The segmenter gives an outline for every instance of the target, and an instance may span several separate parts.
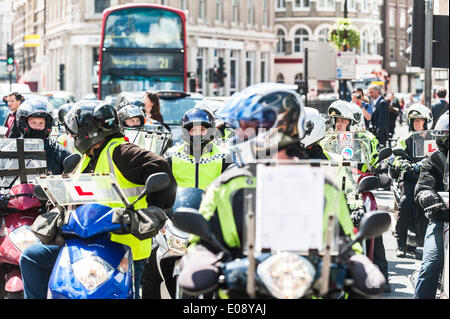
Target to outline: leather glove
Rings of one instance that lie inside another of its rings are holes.
[[[449,218],[449,210],[435,191],[429,190],[424,190],[417,195],[416,200],[419,204],[425,211],[425,216],[429,219],[433,221],[448,222]]]
[[[355,210],[351,213],[350,217],[353,223],[354,227],[358,228],[361,220],[365,214],[365,210],[364,208],[360,208]]]
[[[402,171],[409,171],[413,170],[412,164],[408,161],[407,160],[403,160],[401,163],[400,168]]]
[[[119,234],[127,234],[129,233],[141,240],[147,239],[156,236],[159,231],[164,225],[167,217],[164,211],[160,208],[156,206],[149,206],[149,207],[135,211],[131,211],[124,208],[112,208],[114,209],[112,220],[113,223],[119,223],[122,225],[121,229],[113,232]]]
[[[433,205],[438,204],[441,202],[440,198],[436,192],[431,190],[423,190],[418,193],[416,197],[416,200],[419,204],[424,210],[430,209],[431,206],[435,206]],[[431,208],[432,210],[439,209],[441,208],[436,206],[433,208]]]

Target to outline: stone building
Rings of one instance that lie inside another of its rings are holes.
[[[275,32],[278,39],[275,56],[275,77],[277,82],[293,83],[304,78],[305,70],[304,41],[327,41],[328,32],[336,21],[337,17],[344,17],[344,0],[276,0],[275,7]],[[382,67],[383,58],[381,54],[380,45],[383,41],[381,26],[382,22],[380,12],[381,0],[347,0],[348,16],[359,30],[361,36],[360,47],[356,51],[356,77],[362,76]],[[337,91],[336,81],[310,80],[309,87],[320,93]]]
[[[251,84],[263,81],[274,81],[274,53],[276,39],[273,31],[274,11],[274,0],[158,0],[150,1],[102,0],[20,0],[12,2],[15,18],[12,28],[12,39],[15,43],[17,60],[20,66],[23,82],[33,83],[38,91],[63,89],[73,92],[78,99],[92,92],[97,82],[98,59],[103,9],[108,7],[133,2],[144,2],[166,5],[183,10],[187,17],[187,71],[196,75],[198,91],[206,95],[229,95]],[[224,58],[227,76],[223,87],[219,90],[207,81],[206,76],[208,69],[218,64],[218,57]],[[25,46],[25,35],[40,35],[39,45],[31,48]],[[60,75],[60,68],[63,68],[63,82]]]

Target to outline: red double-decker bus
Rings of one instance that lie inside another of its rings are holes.
[[[182,11],[165,6],[149,4],[141,4],[137,3],[110,7],[103,12],[102,33],[101,37],[99,74],[98,89],[97,94],[99,99],[103,99],[107,96],[117,94],[123,91],[129,92],[144,91],[149,89],[160,90],[178,90],[186,91],[187,74],[186,69],[186,61],[185,16]]]

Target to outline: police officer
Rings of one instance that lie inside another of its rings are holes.
[[[210,228],[215,234],[217,238],[230,252],[233,258],[243,258],[243,251],[242,242],[245,230],[244,226],[245,209],[243,204],[245,192],[254,192],[256,185],[256,177],[249,164],[258,159],[271,159],[275,161],[282,159],[291,159],[299,158],[299,141],[305,134],[305,111],[299,95],[284,85],[272,83],[262,83],[251,86],[232,96],[223,109],[219,110],[217,115],[230,123],[238,123],[235,144],[237,151],[238,166],[234,166],[225,172],[214,181],[206,191],[199,211],[209,223]],[[325,206],[324,215],[328,215],[331,209],[335,210],[338,217],[342,233],[349,237],[353,237],[353,226],[349,213],[344,194],[327,180],[325,186]],[[217,248],[201,240],[197,245],[190,247],[189,256],[182,257],[186,260],[205,249],[217,253]],[[195,279],[193,285],[202,284],[202,280],[197,281],[196,274],[200,277],[202,273],[194,274],[189,273],[190,267],[186,267],[186,273],[182,272],[179,279],[186,278]]]
[[[371,141],[369,146],[368,144],[368,149],[370,149],[369,162],[370,167],[373,167],[378,159],[379,144],[377,137],[368,131],[362,130],[360,124],[362,120],[362,111],[358,108],[352,107],[351,103],[342,100],[338,100],[329,105],[328,111],[328,115],[334,119],[334,130],[337,132],[353,131],[356,137]],[[391,287],[389,283],[388,266],[385,254],[385,249],[382,236],[374,238],[374,248],[373,261],[379,268],[386,280],[385,292],[391,292]],[[359,201],[359,206],[352,207],[351,217],[356,228],[359,224],[359,222],[366,211]],[[366,172],[370,169],[366,162],[360,168],[361,172]]]
[[[103,101],[82,101],[75,103],[65,118],[64,124],[68,132],[74,137],[75,147],[83,156],[74,173],[112,173],[115,177],[119,186],[124,192],[129,202],[133,202],[144,187],[147,177],[155,173],[164,172],[170,176],[172,182],[167,189],[152,194],[151,199],[146,196],[135,204],[135,210],[141,210],[151,221],[151,226],[147,237],[155,236],[167,218],[163,210],[172,206],[174,202],[176,193],[176,184],[167,162],[160,156],[145,150],[134,144],[126,142],[123,135],[117,113],[113,106]],[[48,280],[59,251],[59,245],[44,245],[40,243],[30,247],[23,252],[20,263],[24,282],[24,298],[46,298]],[[145,259],[149,256],[151,249],[151,238],[140,240],[132,234],[111,234],[111,240],[131,246],[135,269],[135,298],[139,298],[140,279]]]
[[[362,128],[362,112],[359,107],[357,108],[353,107],[349,102],[343,100],[339,100],[330,104],[328,110],[328,114],[334,121],[334,132],[340,132],[351,131],[355,133],[355,137],[370,141],[370,145],[368,145],[368,149],[370,149],[370,156],[369,165],[373,166],[378,159],[379,144],[377,138],[371,133]],[[368,165],[365,162],[360,169],[364,173],[369,169]]]
[[[228,168],[232,163],[230,155],[228,151],[212,142],[215,135],[215,120],[212,114],[207,110],[198,106],[187,111],[182,117],[181,122],[182,135],[184,143],[180,145],[176,145],[171,148],[163,155],[168,161],[179,187],[192,187],[204,189],[216,178]]]
[[[410,159],[397,155],[392,163],[392,168],[398,177],[398,182],[401,193],[399,205],[399,214],[396,226],[397,247],[396,256],[402,258],[406,257],[407,247],[407,233],[410,226],[416,230],[416,240],[421,247],[425,233],[426,221],[423,210],[414,202],[414,189],[419,177],[420,164],[409,160],[414,158],[414,153],[413,136],[414,132],[423,131],[427,130],[432,125],[432,114],[429,108],[421,104],[417,103],[409,108],[407,112],[407,118],[409,129],[409,133],[399,138],[394,149],[400,149],[404,150]],[[415,219],[413,215],[417,215]]]
[[[305,157],[308,158],[313,159],[330,160],[329,155],[325,152],[319,142],[325,137],[326,133],[326,126],[325,121],[318,111],[316,109],[309,107],[305,107],[305,112],[306,118],[305,123],[305,135],[300,142],[300,146],[305,153]]]

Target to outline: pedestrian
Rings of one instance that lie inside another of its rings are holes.
[[[433,123],[431,127],[431,129],[435,129],[434,128],[441,115],[445,113],[449,108],[449,104],[445,99],[447,94],[447,90],[443,87],[441,87],[437,89],[436,93],[438,100],[434,103],[432,104],[431,109],[433,116]]]
[[[406,258],[407,248],[406,250],[408,228],[414,228],[416,235],[416,240],[419,246],[423,242],[423,238],[425,234],[424,219],[424,211],[414,202],[414,189],[419,177],[419,172],[420,168],[417,163],[412,162],[408,159],[401,156],[395,156],[392,165],[392,169],[394,169],[398,175],[398,183],[400,191],[400,202],[398,203],[399,213],[398,219],[396,223],[396,233],[397,245],[396,256],[402,258]],[[410,158],[414,159],[414,144],[417,137],[414,132],[427,130],[432,122],[432,118],[431,111],[425,106],[417,103],[409,108],[407,112],[407,120],[409,124],[409,132],[405,135],[399,138],[394,149],[401,149],[405,151]]]
[[[389,96],[390,103],[389,106],[389,137],[392,138],[395,132],[396,121],[399,114],[400,114],[400,110],[401,106],[400,105],[399,100],[392,92]]]
[[[448,208],[440,199],[437,192],[449,191],[445,188],[444,177],[445,166],[448,165],[449,147],[449,118],[447,111],[446,116],[441,116],[435,127],[436,133],[436,142],[438,149],[427,158],[421,169],[418,182],[415,188],[415,198],[418,203],[425,211],[429,222],[426,231],[422,261],[416,284],[414,297],[417,299],[435,299],[440,275],[442,271],[444,263],[444,242],[443,238],[444,222],[449,223],[449,212]]]
[[[16,113],[19,107],[24,100],[24,98],[20,93],[16,92],[11,92],[8,96],[7,100],[10,111],[4,123],[4,126],[8,128],[6,134],[5,132],[5,137],[15,138],[20,137],[20,133],[17,126],[16,121]]]
[[[144,95],[143,100],[145,107],[145,124],[151,124],[155,121],[162,123],[163,123],[163,118],[160,109],[160,102],[159,97],[157,93],[152,91],[146,91]]]
[[[150,255],[151,247],[151,238],[157,234],[167,218],[163,210],[171,207],[174,203],[176,192],[176,182],[165,159],[134,144],[126,142],[121,131],[121,127],[116,111],[113,106],[103,101],[81,101],[74,104],[65,117],[64,124],[68,132],[74,137],[75,147],[83,156],[80,163],[75,170],[75,174],[84,173],[111,173],[116,177],[119,187],[129,194],[128,201],[132,202],[137,199],[136,190],[144,187],[147,177],[155,173],[162,172],[168,173],[171,183],[166,189],[145,197],[138,201],[135,205],[135,209],[140,211],[147,216],[151,225],[148,232],[143,235],[148,239],[140,240],[132,234],[119,234],[111,233],[111,240],[131,247],[134,264],[134,297],[139,299],[140,280],[145,260]],[[62,243],[55,241],[50,244],[37,243],[25,249],[21,256],[20,263],[24,285],[24,297],[32,299],[46,299],[48,282]]]
[[[382,95],[382,90],[379,85],[371,84],[368,89],[368,93],[371,100],[371,104],[373,108],[372,119],[371,118],[373,129],[374,127],[374,133],[381,147],[386,147],[389,136],[389,109],[388,104]]]
[[[356,104],[356,105],[360,106],[363,113],[364,119],[364,123],[366,128],[369,129],[373,111],[371,104],[367,102],[362,88],[357,88],[353,91],[352,98],[352,103]]]

